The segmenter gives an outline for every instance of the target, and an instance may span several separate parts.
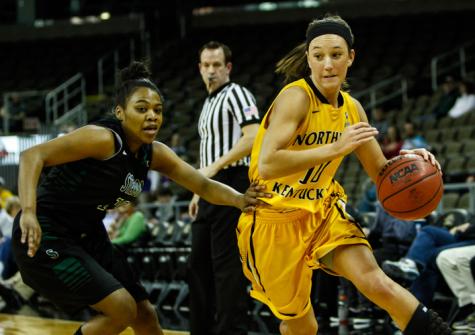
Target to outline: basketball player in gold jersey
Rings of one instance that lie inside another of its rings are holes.
[[[311,22],[307,30],[305,43],[296,48],[277,64],[277,72],[284,74],[289,84],[283,88],[269,109],[259,128],[251,156],[250,179],[266,186],[273,194],[273,199],[264,199],[272,206],[258,210],[253,214],[242,214],[238,227],[238,242],[245,275],[252,283],[251,296],[269,306],[273,313],[281,320],[280,333],[287,335],[316,335],[318,326],[310,301],[312,270],[320,268],[330,273],[347,278],[369,299],[388,312],[404,334],[447,334],[451,331],[438,315],[420,304],[412,294],[393,281],[378,267],[367,239],[361,228],[345,210],[346,196],[344,190],[333,178],[340,163],[345,155],[355,152],[367,173],[373,181],[387,162],[375,138],[377,130],[370,126],[361,104],[341,89],[346,77],[347,71],[354,61],[353,35],[348,24],[338,16],[329,16]],[[433,155],[423,148],[400,152],[418,154],[441,169]]]

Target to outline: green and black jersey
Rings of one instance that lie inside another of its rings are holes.
[[[152,145],[148,144],[142,146],[137,154],[130,153],[122,127],[118,120],[107,118],[93,124],[110,129],[114,134],[116,151],[113,156],[103,161],[89,158],[52,167],[42,179],[38,188],[37,203],[38,216],[47,215],[62,219],[57,224],[62,226],[57,228],[63,231],[67,230],[75,234],[89,233],[103,229],[102,220],[107,210],[135,200],[142,191],[152,158]],[[53,226],[47,230],[55,230]]]

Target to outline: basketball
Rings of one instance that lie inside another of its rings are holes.
[[[377,190],[378,198],[383,208],[391,215],[397,218],[407,220],[411,220],[423,218],[430,214],[438,206],[443,194],[443,185],[442,176],[439,170],[428,161],[425,161],[420,155],[412,154],[396,156],[388,162],[379,174],[377,180]]]

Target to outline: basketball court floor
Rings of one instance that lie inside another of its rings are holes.
[[[59,320],[55,319],[47,319],[39,317],[7,314],[0,314],[0,335],[72,335],[79,327],[81,323],[80,322]],[[188,335],[188,332],[172,331],[164,331],[164,335]],[[128,329],[120,335],[133,335],[132,329]]]
[[[79,327],[81,323],[76,321],[69,321],[57,319],[49,319],[36,316],[21,315],[17,315],[0,313],[0,335],[73,335],[74,333]],[[347,335],[351,334],[360,335],[374,335],[393,334],[386,332],[374,332],[369,329],[365,329],[358,331],[351,331],[346,327],[342,328],[334,328],[331,330],[321,331],[322,335],[330,335],[342,334]],[[164,330],[164,335],[189,335],[189,332],[183,331]],[[132,329],[128,328],[127,330],[121,333],[121,335],[134,335]],[[259,335],[264,333],[250,331],[248,335]]]

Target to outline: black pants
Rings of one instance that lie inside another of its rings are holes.
[[[192,335],[229,334],[247,334],[247,309],[248,295],[246,289],[247,283],[243,274],[237,244],[237,239],[235,230],[241,211],[233,207],[215,206],[200,199],[198,217],[192,225],[192,250],[190,258],[189,284],[190,290],[190,329]],[[236,167],[221,171],[213,178],[232,187],[241,192],[245,191],[249,184],[246,167]]]
[[[125,288],[137,302],[148,299],[148,294],[138,279],[138,275],[130,266],[123,251],[112,245],[104,228],[81,238],[76,234],[68,232],[64,223],[67,217],[56,219],[56,212],[46,216],[47,211],[38,207],[38,220],[42,228],[42,241],[33,259],[27,255],[28,246],[20,242],[21,233],[19,225],[21,211],[14,220],[12,235],[12,251],[24,282],[38,293],[47,298],[63,310],[71,315],[86,307],[97,303],[118,289]],[[102,222],[97,222],[99,228]]]

